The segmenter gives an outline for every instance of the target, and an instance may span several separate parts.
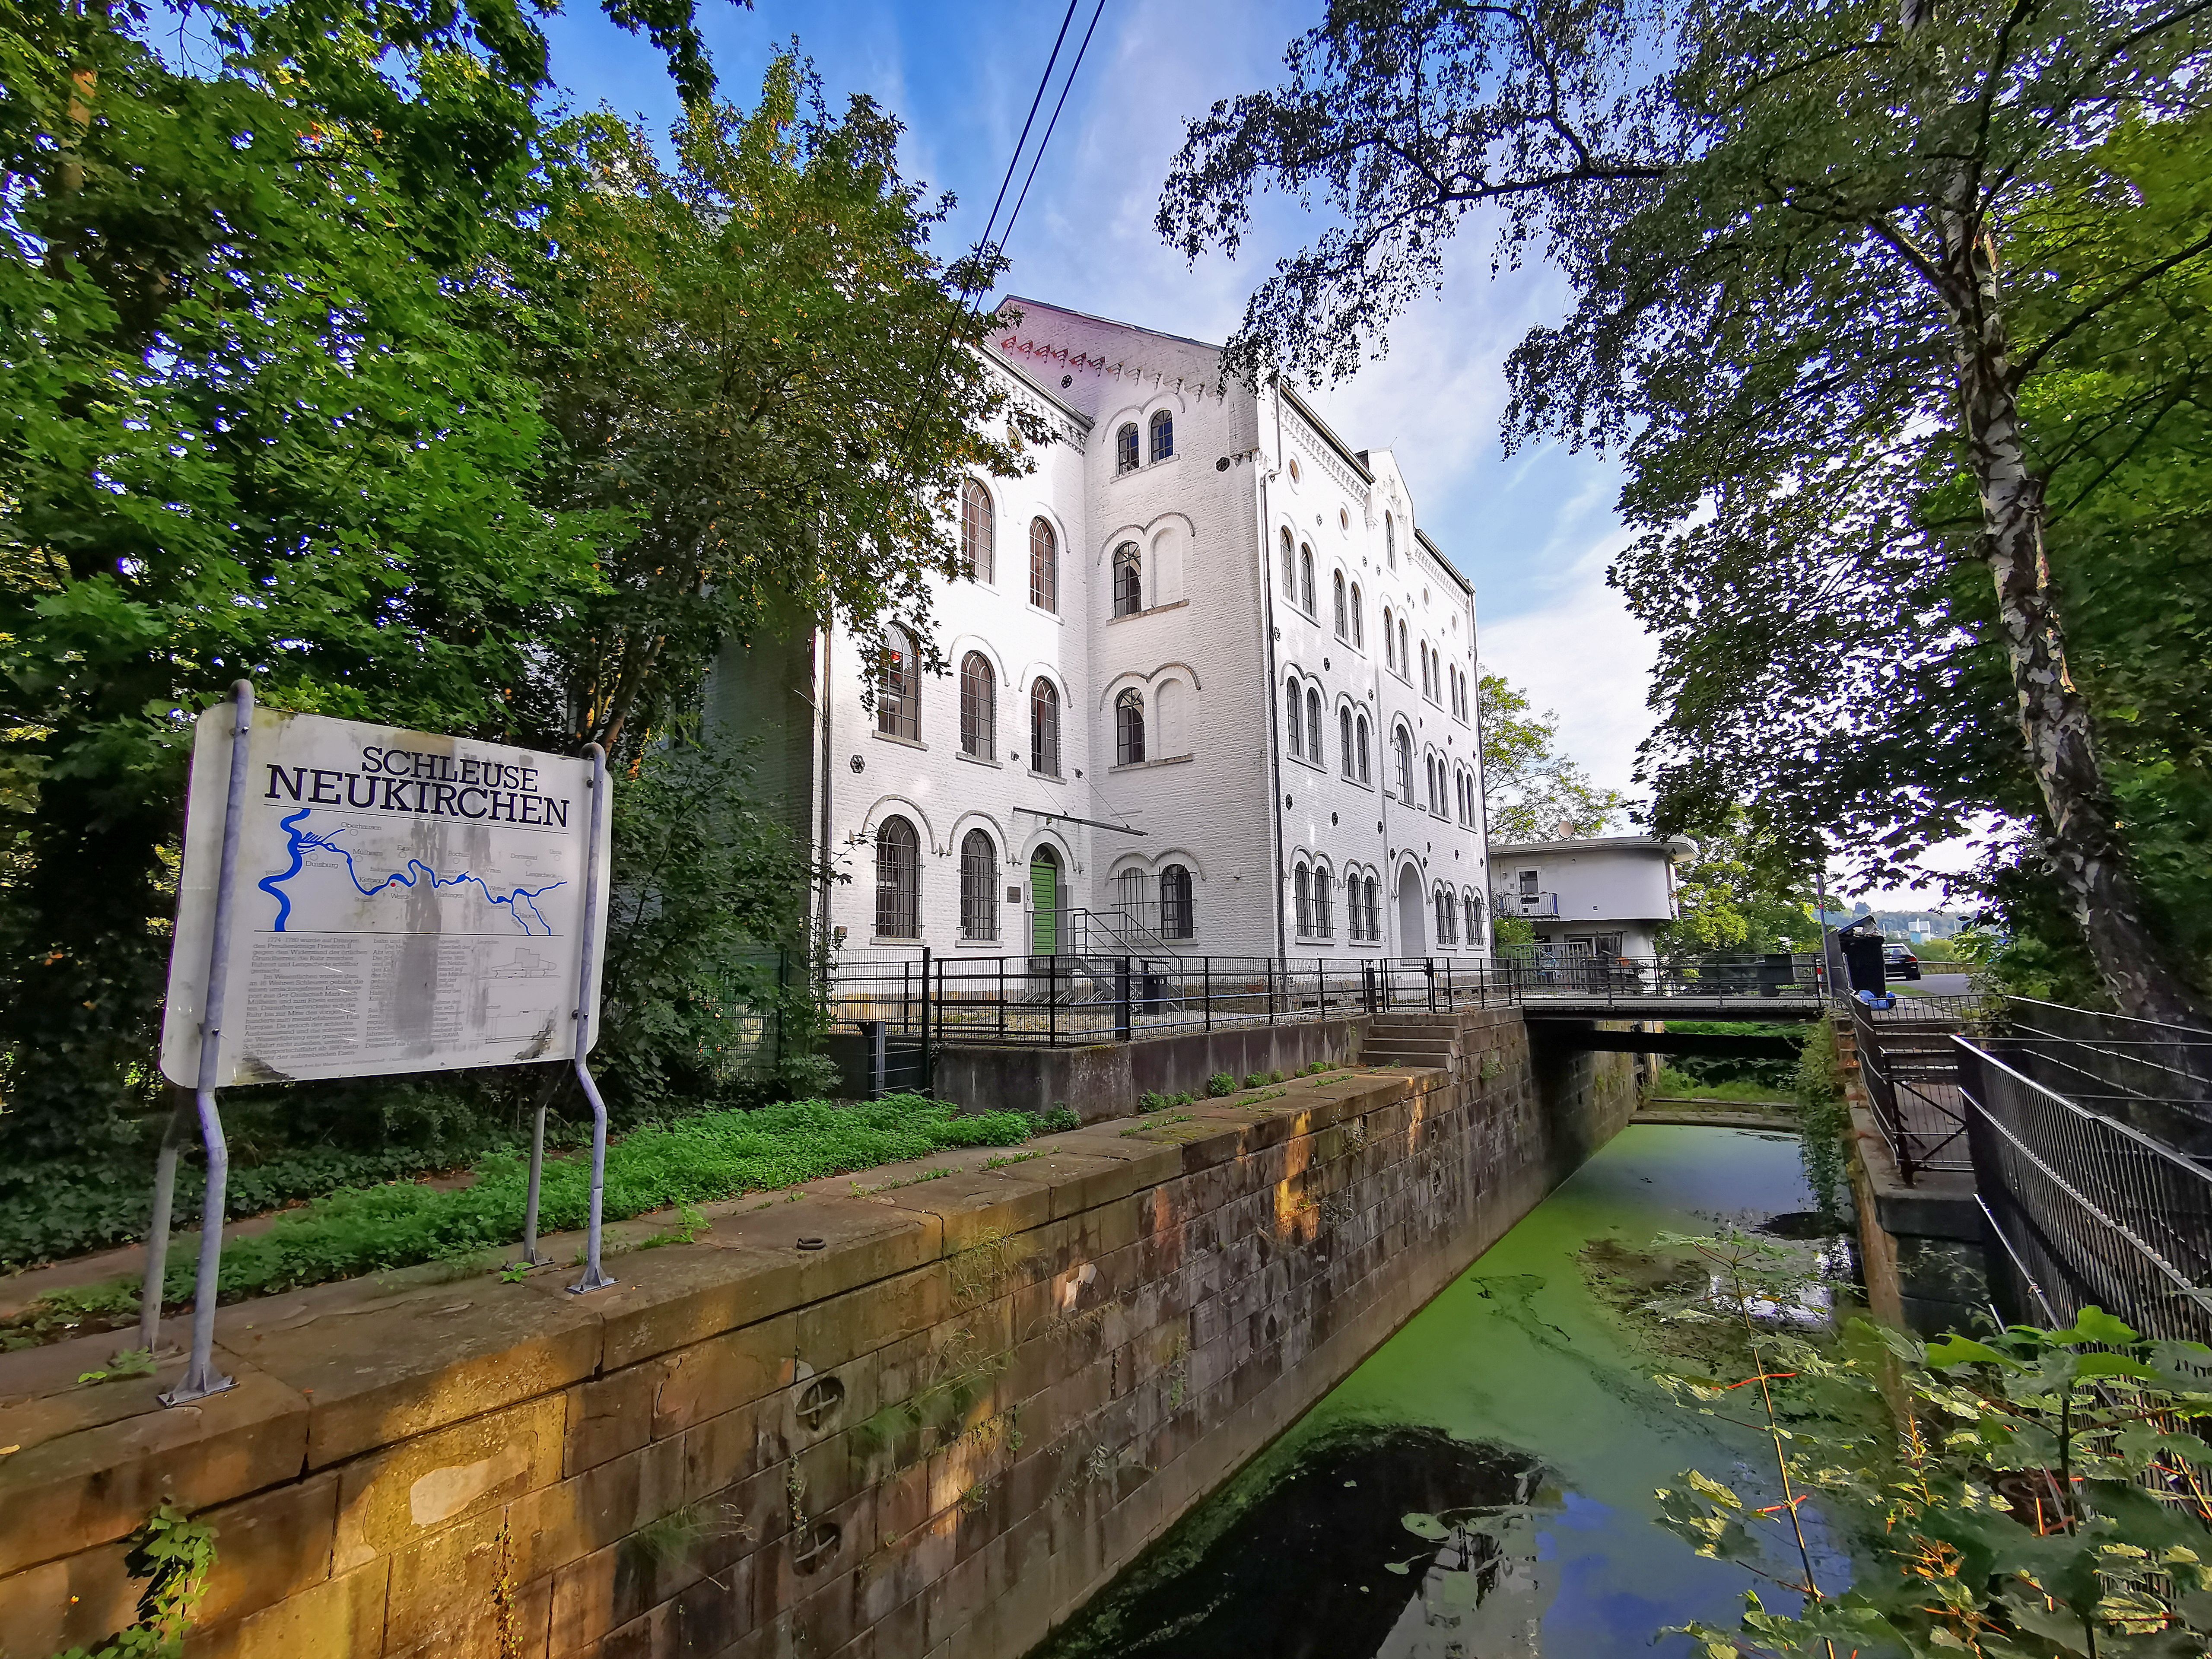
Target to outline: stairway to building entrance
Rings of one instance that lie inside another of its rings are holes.
[[[1462,1052],[1457,1023],[1446,1018],[1385,1016],[1376,1017],[1367,1030],[1361,1048],[1359,1064],[1370,1066],[1451,1068]]]

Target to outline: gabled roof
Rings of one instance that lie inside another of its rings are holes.
[[[1094,426],[1093,418],[1064,400],[1058,389],[1035,377],[1008,355],[985,352],[980,354],[988,362],[1012,374],[1024,388],[1048,402],[1058,410],[1087,431]]]
[[[1052,302],[1007,294],[1000,301],[1000,309],[1010,305],[1021,307],[1041,307],[1067,317],[1133,331],[1217,353],[1223,349],[1219,345],[1121,320],[1085,313]]]
[[[1425,531],[1416,525],[1415,538],[1436,560],[1442,569],[1471,599],[1476,591],[1472,583],[1443,553]]]
[[[1352,450],[1318,413],[1286,382],[1279,378],[1277,384],[1282,394],[1365,483],[1373,484],[1376,477],[1360,453]]]

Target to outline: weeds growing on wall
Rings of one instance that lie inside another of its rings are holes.
[[[1705,1659],[1775,1655],[1978,1655],[1997,1659],[2201,1656],[2212,1645],[2212,1449],[2201,1436],[2212,1423],[2212,1348],[2148,1339],[2092,1307],[2065,1330],[2017,1327],[1982,1341],[1954,1335],[1930,1345],[1859,1320],[1833,1345],[1808,1340],[1772,1318],[1776,1291],[1760,1271],[1761,1243],[1739,1237],[1698,1241],[1712,1265],[1711,1316],[1739,1324],[1747,1335],[1750,1376],[1662,1377],[1692,1409],[1759,1428],[1773,1449],[1771,1470],[1741,1465],[1720,1480],[1693,1470],[1660,1497],[1662,1522],[1705,1556],[1734,1562],[1789,1595],[1771,1608],[1753,1589],[1738,1627],[1683,1626]],[[1849,1576],[1817,1564],[1807,1534],[1814,1520],[1851,1559]]]
[[[946,1148],[1017,1146],[1036,1133],[1037,1119],[1022,1111],[963,1115],[951,1104],[906,1095],[845,1105],[817,1099],[758,1109],[704,1113],[637,1129],[610,1146],[606,1161],[604,1214],[615,1220],[669,1206],[694,1206],[927,1155]],[[468,1256],[520,1241],[526,1190],[527,1158],[503,1151],[477,1165],[473,1184],[454,1191],[406,1182],[339,1190],[281,1216],[267,1232],[226,1244],[221,1284],[226,1300],[269,1293],[357,1275]],[[135,1317],[136,1293],[119,1284],[65,1293],[33,1306],[0,1327],[0,1344],[20,1346],[94,1328],[88,1303]],[[548,1158],[542,1184],[540,1224],[545,1233],[580,1228],[587,1217],[590,1171],[587,1158]],[[179,1304],[190,1297],[194,1265],[187,1252],[173,1254],[165,1299]]]
[[[1850,1124],[1838,1073],[1833,1024],[1826,1018],[1813,1021],[1804,1037],[1794,1084],[1801,1124],[1801,1155],[1806,1176],[1821,1216],[1828,1220],[1842,1215],[1846,1180],[1846,1149]]]
[[[93,1648],[72,1647],[56,1659],[167,1659],[179,1652],[192,1617],[204,1595],[216,1557],[215,1528],[189,1518],[172,1503],[164,1500],[132,1536],[125,1567],[131,1578],[148,1581],[138,1599],[134,1623]]]

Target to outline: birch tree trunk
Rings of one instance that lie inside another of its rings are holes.
[[[1984,517],[1982,555],[1994,578],[2000,632],[2012,669],[2020,726],[2045,809],[2049,866],[2085,936],[2099,972],[2122,1012],[2142,1018],[2191,1025],[2203,1024],[2201,1009],[2151,923],[2143,896],[2128,863],[2124,836],[2097,756],[2089,708],[2067,672],[2062,631],[2044,548],[2045,482],[2031,467],[2020,422],[2005,316],[1990,243],[1962,213],[1948,208],[1939,214],[1944,259],[1943,288],[1958,328],[1957,370],[1960,408]]]

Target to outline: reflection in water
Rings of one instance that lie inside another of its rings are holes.
[[[1703,1267],[1650,1247],[1656,1235],[1759,1230],[1806,1243],[1821,1267],[1783,1317],[1795,1322],[1823,1316],[1832,1296],[1849,1297],[1849,1252],[1816,1235],[1792,1137],[1705,1127],[1635,1126],[1614,1140],[1240,1474],[1188,1516],[1041,1650],[1037,1659],[1563,1659],[1687,1655],[1686,1638],[1654,1635],[1693,1618],[1732,1626],[1753,1577],[1742,1568],[1700,1558],[1655,1522],[1654,1491],[1695,1466],[1765,1503],[1773,1453],[1750,1429],[1681,1410],[1650,1378],[1682,1366],[1672,1337],[1639,1309],[1650,1293],[1697,1287]],[[1849,1576],[1809,1519],[1824,1583]]]

